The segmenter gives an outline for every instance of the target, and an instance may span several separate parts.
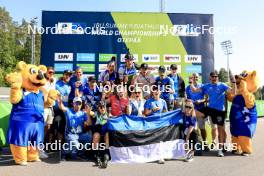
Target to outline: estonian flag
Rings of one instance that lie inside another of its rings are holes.
[[[162,159],[176,159],[181,158],[185,155],[184,146],[184,141],[181,137],[182,114],[181,110],[177,110],[168,112],[158,115],[149,116],[145,118],[143,117],[123,115],[116,118],[110,119],[107,124],[109,135],[111,161],[119,163],[140,163],[156,161]]]

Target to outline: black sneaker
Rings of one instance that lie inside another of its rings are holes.
[[[102,167],[102,162],[99,156],[96,156],[96,164],[98,167]]]
[[[100,168],[107,168],[109,159],[109,155],[107,154],[104,155],[104,160],[102,164],[102,167]]]

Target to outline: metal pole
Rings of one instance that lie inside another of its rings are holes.
[[[163,13],[165,12],[165,0],[160,0],[160,12]]]
[[[230,78],[229,67],[229,54],[227,54],[227,70],[228,82],[230,82]]]
[[[38,17],[34,17],[33,19],[32,17],[31,24],[33,30],[31,36],[31,41],[32,39],[31,44],[31,64],[35,64],[35,34],[36,30],[35,29],[35,25],[37,18]]]
[[[31,38],[31,64],[33,64],[34,58],[34,42],[35,44],[34,39],[34,31],[32,31]],[[33,22],[31,25],[34,30],[34,27]]]

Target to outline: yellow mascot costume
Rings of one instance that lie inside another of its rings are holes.
[[[241,154],[245,156],[249,155],[253,152],[252,145],[252,138],[255,132],[257,123],[257,111],[255,101],[255,97],[253,93],[255,93],[259,87],[260,83],[256,71],[248,72],[250,71],[245,71],[239,75],[236,75],[235,80],[236,78],[237,92],[235,95],[231,95],[227,98],[232,101],[232,104],[230,112],[230,130],[232,137],[232,143],[237,146],[236,154]]]
[[[6,81],[10,84],[11,88],[10,93],[10,100],[13,106],[11,111],[8,130],[7,136],[7,140],[10,145],[11,151],[16,164],[23,165],[27,165],[27,162],[40,161],[37,146],[43,142],[44,134],[44,120],[43,116],[44,112],[44,103],[53,103],[56,92],[51,93],[45,97],[40,89],[46,82],[45,74],[47,70],[46,66],[42,65],[38,66],[27,64],[21,60],[16,66],[17,72],[10,73],[6,77]],[[52,95],[52,98],[48,97]]]

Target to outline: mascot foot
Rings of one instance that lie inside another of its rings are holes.
[[[23,166],[27,166],[28,163],[25,161],[20,163],[15,163],[18,165]]]
[[[232,154],[237,155],[242,155],[242,152],[237,150],[233,150],[232,153]]]
[[[250,156],[250,154],[245,152],[244,152],[240,155],[245,156]]]
[[[30,162],[41,162],[41,160],[40,159],[37,159],[33,160],[28,161]]]

